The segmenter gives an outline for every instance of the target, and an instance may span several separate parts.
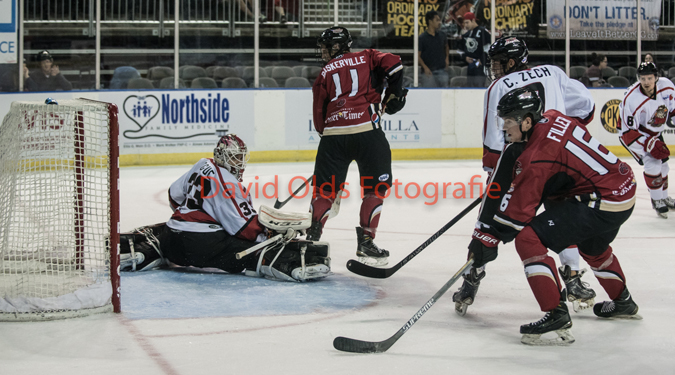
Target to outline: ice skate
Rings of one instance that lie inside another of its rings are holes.
[[[469,305],[473,303],[480,284],[480,280],[484,278],[486,274],[485,271],[478,272],[476,268],[471,268],[470,273],[463,275],[464,281],[462,285],[458,291],[454,293],[452,298],[455,303],[455,312],[461,316],[465,315]]]
[[[575,339],[569,330],[572,326],[572,322],[566,305],[563,299],[554,310],[547,312],[545,316],[538,321],[525,325],[521,325],[519,333],[523,334],[521,341],[523,344],[537,346],[565,346],[573,343]],[[554,338],[544,338],[541,336],[551,332],[555,333],[558,336]]]
[[[561,266],[559,268],[560,274],[566,286],[568,301],[572,302],[574,311],[577,312],[593,307],[596,294],[592,288],[590,288],[588,283],[581,281],[581,278],[586,271],[585,269],[578,271],[576,275],[572,276],[570,266]]]
[[[663,199],[664,202],[669,209],[675,209],[675,199],[674,199],[670,197],[667,197]]]
[[[320,221],[312,221],[311,226],[306,231],[306,239],[309,241],[319,241],[321,237],[323,227]]]
[[[638,305],[633,300],[626,286],[619,297],[611,301],[607,301],[596,304],[593,309],[596,316],[604,318],[631,319],[643,319],[638,313]]]
[[[652,199],[652,205],[659,217],[665,218],[667,219],[668,218],[668,214],[667,214],[669,209],[666,202],[667,197],[666,199],[662,199],[656,200]]]
[[[357,242],[358,242],[356,254],[359,262],[373,266],[383,266],[388,264],[389,251],[380,248],[373,242],[373,238],[369,234],[365,233],[362,227],[356,227],[357,237]]]

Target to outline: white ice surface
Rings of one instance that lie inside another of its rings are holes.
[[[394,275],[382,280],[362,278],[347,271],[344,264],[355,255],[355,230],[360,200],[353,195],[343,201],[339,216],[329,221],[322,240],[330,241],[335,275],[325,283],[305,284],[299,308],[270,309],[274,304],[293,303],[289,285],[266,283],[242,276],[200,276],[198,284],[174,282],[151,289],[156,276],[123,275],[122,297],[128,313],[99,315],[70,320],[34,323],[0,323],[0,374],[183,374],[406,374],[552,374],[575,373],[610,374],[673,374],[675,363],[675,330],[672,322],[675,309],[674,240],[675,211],[668,220],[658,218],[651,208],[640,167],[631,162],[639,187],[637,207],[613,244],[642,317],[643,321],[609,321],[597,319],[591,312],[573,313],[575,343],[569,347],[529,347],[521,344],[518,326],[543,317],[524,277],[522,266],[512,244],[501,246],[498,260],[490,264],[476,300],[464,318],[455,314],[451,294],[460,284],[453,286],[396,344],[383,354],[351,354],[335,351],[331,344],[336,335],[379,342],[394,334],[465,262],[467,244],[477,213],[476,209]],[[422,197],[415,199],[388,199],[385,204],[376,243],[391,251],[390,266],[407,255],[470,203],[471,199],[442,199],[434,205],[423,204],[432,200]],[[169,216],[166,190],[171,182],[187,170],[187,166],[123,168],[121,172],[121,229],[125,231],[141,225],[165,221]],[[442,161],[434,162],[394,162],[394,177],[403,182],[468,182],[472,175],[482,175],[479,161]],[[309,176],[314,166],[310,163],[286,164],[250,164],[245,174],[245,182],[268,182],[278,173],[281,187],[293,176]],[[342,300],[333,304],[305,287],[334,288],[331,292]],[[583,277],[598,293],[597,302],[608,298],[591,273]],[[306,211],[309,198],[291,201],[284,209]],[[238,292],[251,294],[238,303],[232,296],[231,284],[239,284]],[[358,184],[358,174],[354,165],[349,174],[350,188]],[[274,204],[274,199],[254,198],[255,205]],[[142,305],[143,295],[158,297],[158,302]],[[221,301],[222,317],[209,301]],[[283,199],[289,195],[285,187],[278,193]],[[349,287],[356,287],[357,293],[350,294]],[[320,309],[310,309],[314,302]]]

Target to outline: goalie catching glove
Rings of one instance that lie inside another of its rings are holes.
[[[498,252],[498,244],[500,241],[495,237],[478,229],[475,229],[472,236],[472,240],[468,247],[469,251],[469,257],[473,256],[474,262],[473,266],[477,268],[481,267],[487,263],[497,258]]]
[[[401,96],[397,97],[393,92],[388,97],[385,103],[385,113],[392,115],[398,112],[403,109],[406,103],[406,99],[408,91],[408,89],[403,88]]]

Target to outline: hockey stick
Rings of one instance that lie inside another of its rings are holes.
[[[346,266],[350,272],[363,276],[373,278],[388,278],[396,272],[408,262],[416,256],[461,219],[481,202],[482,197],[479,197],[449,222],[418,247],[410,254],[394,266],[390,268],[379,268],[364,264],[356,260],[349,260]]]
[[[274,206],[275,209],[279,209],[281,208],[289,202],[292,198],[296,197],[301,190],[308,184],[312,182],[313,176],[310,176],[301,186],[292,193],[290,197],[283,201],[279,201],[278,197],[275,203]]]
[[[364,341],[342,337],[336,337],[333,342],[334,348],[341,351],[356,353],[381,353],[386,351],[406,332],[434,305],[437,301],[461,276],[464,272],[472,266],[473,262],[473,257],[463,265],[443,287],[434,294],[394,335],[384,341],[374,342]]]
[[[271,244],[279,241],[283,239],[283,234],[278,234],[246,250],[240,252],[235,255],[236,259],[241,259],[249,254],[254,252]]]

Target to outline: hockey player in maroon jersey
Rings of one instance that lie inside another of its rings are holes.
[[[626,279],[610,244],[616,236],[621,226],[631,215],[635,202],[636,184],[632,170],[591,136],[578,120],[554,110],[543,112],[543,105],[535,90],[525,87],[512,90],[499,101],[498,114],[504,121],[504,132],[514,142],[526,142],[513,170],[514,180],[500,203],[500,207],[494,218],[495,226],[475,228],[469,250],[478,267],[496,258],[498,242],[515,240],[516,249],[523,263],[528,282],[541,309],[547,314],[539,321],[521,326],[522,342],[531,345],[567,345],[575,341],[569,330],[572,325],[554,261],[547,253],[547,247],[558,252],[572,244],[577,244],[581,255],[591,267],[600,284],[612,300],[596,304],[592,310],[597,316],[605,318],[639,318],[638,309],[626,286]],[[537,210],[544,200],[555,198],[559,202],[537,216]],[[540,336],[548,332],[557,332],[558,338],[546,339]]]
[[[401,110],[405,104],[407,90],[402,88],[402,67],[400,56],[368,49],[358,52],[350,52],[352,38],[346,28],[338,26],[324,30],[317,43],[322,59],[326,64],[313,84],[313,117],[315,129],[321,136],[315,163],[313,184],[314,192],[310,209],[312,213],[312,226],[308,231],[307,240],[318,240],[329,215],[330,209],[345,181],[349,165],[354,159],[358,165],[363,196],[360,212],[360,225],[357,229],[357,255],[362,262],[373,265],[387,265],[389,253],[373,243],[378,225],[384,197],[392,184],[391,151],[380,122],[383,110],[388,114],[393,114]],[[384,104],[381,97],[386,82],[388,86]]]
[[[624,98],[620,104],[620,119],[619,126],[621,142],[639,163],[644,166],[644,176],[651,198],[652,206],[660,217],[667,218],[668,209],[675,209],[675,200],[668,196],[668,178],[669,166],[667,162],[670,152],[664,141],[662,134],[667,122],[675,113],[675,87],[671,81],[664,77],[660,77],[657,67],[651,62],[640,63],[637,73],[638,81],[626,90]]]
[[[553,109],[575,118],[584,125],[589,123],[594,115],[595,103],[588,89],[578,81],[570,79],[558,66],[544,65],[529,68],[528,63],[529,50],[522,39],[514,37],[505,37],[497,40],[489,47],[488,54],[489,60],[486,66],[487,73],[493,81],[486,91],[484,101],[484,119],[482,135],[484,147],[483,156],[483,167],[488,173],[492,199],[485,195],[476,225],[492,225],[492,218],[512,179],[511,171],[516,160],[522,151],[522,145],[512,144],[505,148],[511,140],[505,139],[502,129],[503,122],[497,115],[497,105],[502,97],[515,88],[520,87],[528,87],[537,92],[542,101],[544,110]],[[580,269],[578,251],[575,245],[558,253],[562,265],[560,270],[568,291],[568,298],[573,304],[575,312],[592,307],[594,303],[595,292],[589,285],[581,280],[585,270]],[[469,305],[473,304],[482,279],[486,276],[485,269],[473,267],[464,276],[464,283],[453,296],[456,312],[460,315],[465,315]],[[550,201],[543,204],[548,207]]]
[[[246,269],[247,274],[288,281],[300,281],[327,276],[330,272],[328,257],[328,245],[324,243],[312,243],[280,239],[268,241],[275,233],[254,209],[251,196],[241,182],[249,155],[244,140],[233,134],[222,136],[214,149],[214,157],[201,159],[169,187],[169,200],[173,213],[168,222],[152,226],[144,227],[120,235],[121,259],[121,270],[126,271],[147,270],[170,264],[183,267],[214,268],[231,273],[240,273]],[[251,248],[265,241],[270,245],[242,259],[237,258],[236,254]],[[311,222],[306,212],[307,219],[307,228]],[[301,246],[307,246],[301,255]],[[287,231],[288,236],[296,233]]]

